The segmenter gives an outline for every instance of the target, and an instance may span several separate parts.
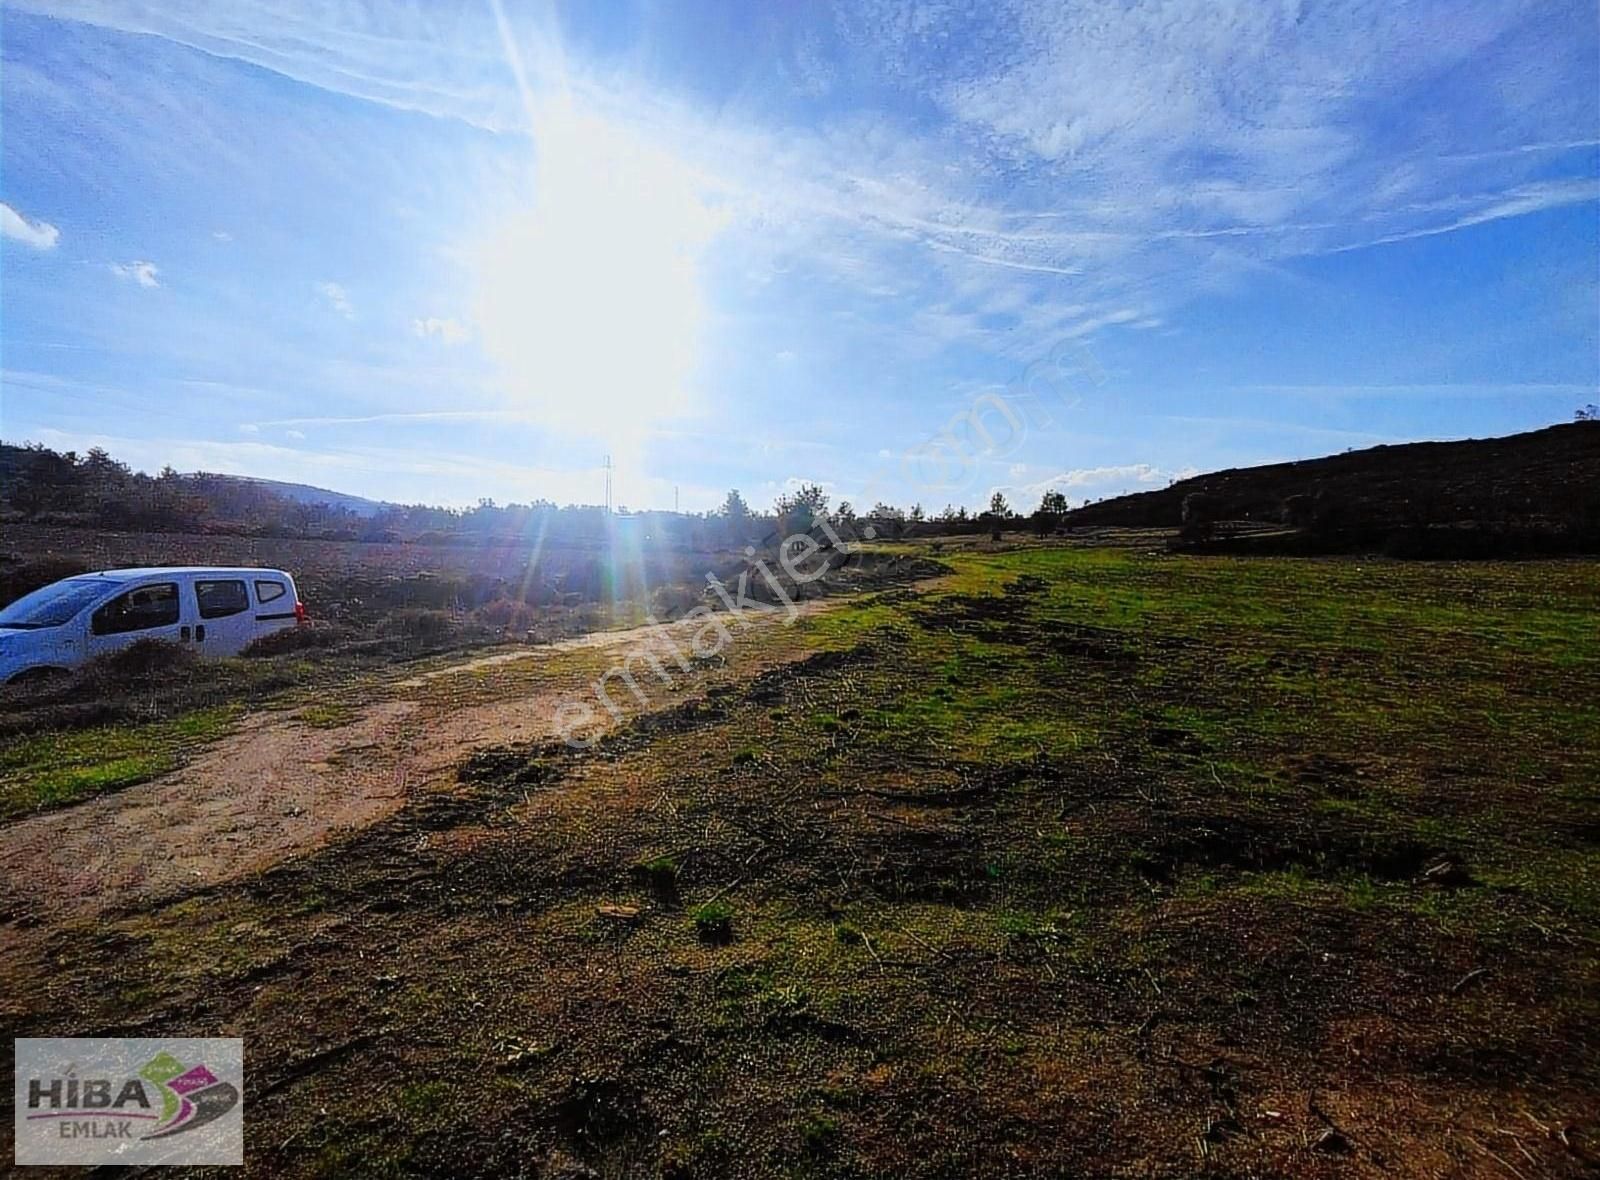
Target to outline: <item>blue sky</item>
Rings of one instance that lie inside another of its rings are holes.
[[[1600,37],[1593,0],[1579,2],[786,4],[259,3],[11,0],[0,15],[0,437],[81,449],[99,443],[135,465],[257,474],[404,501],[599,500],[602,456],[613,455],[621,504],[710,508],[734,485],[759,506],[802,479],[859,502],[982,503],[996,487],[1027,507],[1052,485],[1076,500],[1160,485],[1184,473],[1408,439],[1494,435],[1563,420],[1600,394]],[[1075,357],[1055,407],[940,487],[904,456],[1047,356]]]

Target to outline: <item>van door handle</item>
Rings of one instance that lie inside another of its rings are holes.
[[[195,638],[197,642],[204,641],[206,629],[204,625],[197,625],[195,628]]]
[[[185,625],[180,627],[180,640],[183,642],[189,642],[191,637],[191,628],[187,625]]]

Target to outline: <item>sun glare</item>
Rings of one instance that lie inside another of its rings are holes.
[[[654,422],[689,410],[705,316],[699,262],[720,218],[705,200],[696,174],[676,158],[610,122],[561,102],[536,112],[536,177],[534,206],[507,219],[485,240],[479,261],[477,318],[486,352],[500,368],[508,398],[559,432],[620,441],[638,436]]]

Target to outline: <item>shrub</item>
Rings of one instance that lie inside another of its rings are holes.
[[[685,586],[674,585],[658,587],[650,596],[650,609],[652,617],[658,620],[669,620],[677,618],[700,605],[700,595],[697,588]]]
[[[807,1155],[819,1155],[827,1153],[836,1141],[840,1130],[838,1120],[828,1115],[813,1114],[806,1117],[800,1125],[799,1131],[801,1147]]]
[[[641,861],[633,867],[633,876],[644,884],[655,897],[664,902],[671,902],[676,900],[678,893],[678,868],[674,860],[667,856],[660,856]]]
[[[539,608],[508,598],[499,598],[486,604],[473,613],[481,623],[504,629],[508,634],[526,631],[543,618],[545,613]]]
[[[521,600],[529,606],[549,606],[557,604],[561,601],[561,590],[538,577],[525,576],[522,585]]]
[[[105,692],[186,678],[192,674],[199,660],[192,648],[156,639],[140,639],[122,649],[97,657],[82,670],[81,677]]]
[[[243,649],[241,655],[246,658],[262,658],[314,650],[327,650],[348,642],[354,637],[354,631],[344,626],[322,622],[312,622],[286,628],[254,640]]]
[[[721,902],[710,902],[695,908],[692,918],[696,934],[701,941],[713,945],[726,945],[732,941],[732,908]]]
[[[395,612],[384,621],[381,629],[385,634],[399,636],[425,644],[441,643],[450,637],[455,629],[455,621],[450,614],[442,610],[422,608],[407,608]]]

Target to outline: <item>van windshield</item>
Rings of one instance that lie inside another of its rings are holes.
[[[31,629],[54,627],[68,622],[87,606],[96,601],[119,583],[105,578],[75,578],[58,582],[34,591],[18,599],[0,611],[0,627]]]

